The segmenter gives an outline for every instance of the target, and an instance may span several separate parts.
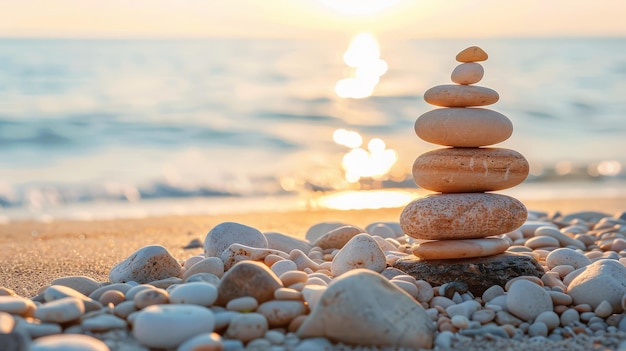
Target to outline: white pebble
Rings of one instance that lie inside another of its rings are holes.
[[[191,304],[210,307],[217,299],[218,295],[216,287],[207,283],[195,282],[193,283],[189,283],[178,285],[170,292],[170,303],[177,304]]]

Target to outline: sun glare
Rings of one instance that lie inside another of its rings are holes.
[[[355,183],[364,178],[378,179],[388,174],[391,169],[397,160],[397,155],[395,150],[387,148],[385,142],[379,138],[374,138],[369,141],[367,145],[367,150],[360,147],[363,141],[359,133],[342,129],[338,129],[333,133],[333,138],[336,143],[352,149],[343,156],[342,165],[345,172],[345,179],[351,183]]]
[[[346,191],[324,196],[317,200],[317,204],[321,207],[340,210],[371,209],[402,207],[420,196],[418,194],[406,191],[398,190],[369,190],[367,191]]]
[[[343,98],[352,98],[357,99],[371,96],[375,87],[378,83],[381,76],[387,72],[388,66],[386,62],[380,58],[380,50],[379,45],[374,36],[368,33],[361,33],[353,39],[343,57],[344,62],[352,69],[352,73],[350,77],[341,80],[336,84],[335,89],[336,94]]]
[[[382,11],[395,5],[402,0],[318,0],[324,5],[340,13],[348,15],[370,15]]]

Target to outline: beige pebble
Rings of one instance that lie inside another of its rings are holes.
[[[561,289],[563,291],[567,291],[567,286],[562,282],[558,273],[554,272],[546,272],[541,278],[542,281],[544,285],[552,288],[557,287]]]
[[[550,270],[551,269],[560,265],[571,265],[576,269],[584,267],[590,264],[592,262],[584,254],[574,250],[567,248],[560,248],[549,253],[546,258],[546,264]]]
[[[594,311],[597,316],[602,318],[606,318],[612,314],[613,312],[613,307],[608,301],[604,300],[598,304]]]
[[[541,226],[535,229],[534,236],[549,236],[553,237],[559,241],[561,247],[574,246],[582,250],[585,250],[585,244],[561,232],[557,229],[552,226]]]
[[[403,280],[399,280],[393,279],[389,281],[401,289],[406,292],[411,296],[415,298],[416,298],[418,294],[418,290],[415,284]]]
[[[494,104],[499,100],[499,96],[496,91],[486,87],[471,85],[454,85],[448,84],[446,85],[441,85],[430,88],[424,94],[424,99],[427,103],[438,106],[447,107],[461,107],[484,106]]]
[[[559,241],[556,239],[552,237],[546,236],[537,236],[535,237],[529,238],[525,243],[524,245],[529,248],[534,249],[536,249],[546,247],[559,247]]]
[[[236,315],[232,318],[228,327],[224,335],[226,338],[237,339],[245,343],[255,339],[260,338],[269,330],[268,322],[262,314],[258,313],[242,313]]]
[[[511,231],[523,224],[527,216],[527,209],[523,204],[514,198],[499,194],[469,193],[467,194],[442,194],[430,195],[413,201],[405,207],[401,214],[400,223],[405,234],[411,237],[419,239],[463,239],[482,238],[493,235],[497,235]]]
[[[456,56],[456,60],[459,62],[479,62],[487,60],[488,56],[486,52],[477,46],[471,46],[459,52]]]
[[[558,315],[553,311],[545,311],[540,314],[535,318],[535,322],[541,322],[545,324],[548,328],[550,331],[556,328],[560,325],[560,319]]]
[[[79,292],[84,295],[88,296],[94,291],[100,287],[100,283],[92,278],[84,276],[68,276],[55,279],[49,285],[60,285],[68,287],[73,289]]]
[[[268,255],[273,254],[285,258],[289,258],[288,254],[281,251],[267,248],[258,248],[237,243],[233,243],[224,250],[223,251],[220,257],[224,264],[224,270],[226,271],[239,262],[252,260],[255,261],[263,261]]]
[[[182,276],[182,267],[178,262],[165,247],[158,245],[150,245],[141,248],[122,261],[113,266],[109,272],[109,280],[113,283],[123,283],[131,281],[139,283],[146,283],[172,277],[177,277]]]
[[[0,334],[6,334],[11,333],[14,327],[15,323],[14,317],[10,314],[6,312],[0,312]]]
[[[204,241],[204,249],[206,257],[221,257],[223,251],[227,249],[231,245],[236,243],[238,244],[256,248],[268,248],[268,242],[266,237],[257,229],[249,226],[234,222],[223,222],[211,229],[207,234]]]
[[[110,290],[102,294],[102,295],[99,300],[104,306],[107,306],[108,304],[117,305],[122,302],[126,300],[125,296],[122,292],[114,290]]]
[[[368,233],[363,233],[352,237],[341,249],[332,261],[331,270],[332,274],[336,277],[349,271],[359,268],[365,268],[380,273],[386,268],[386,261],[385,256],[375,240]]]
[[[38,307],[35,313],[35,317],[43,322],[62,323],[72,321],[77,319],[85,313],[85,308],[82,300],[75,297],[66,297],[54,301],[48,302]]]
[[[279,277],[283,274],[289,271],[293,271],[297,270],[297,266],[295,262],[292,261],[287,259],[283,259],[283,260],[273,263],[275,264],[270,265],[270,269]]]
[[[362,229],[354,226],[343,226],[328,232],[315,241],[314,246],[317,246],[325,250],[328,249],[340,249],[346,244],[355,236],[359,234],[364,232]]]
[[[97,332],[103,332],[116,329],[126,329],[128,326],[125,320],[113,315],[107,314],[99,314],[92,317],[87,318],[83,318],[82,322],[80,327],[82,331]]]
[[[222,277],[225,270],[223,261],[217,257],[207,257],[197,262],[191,266],[187,268],[182,277],[185,281],[192,275],[199,273],[208,273],[213,274],[218,277]]]
[[[88,297],[94,300],[99,300],[99,299],[104,292],[111,290],[117,290],[125,294],[128,291],[134,286],[126,283],[114,283],[112,284],[102,286],[91,293]]]
[[[302,295],[304,300],[307,304],[310,310],[312,310],[316,307],[319,300],[324,292],[326,291],[327,287],[319,285],[306,285],[302,290]]]
[[[194,264],[199,262],[206,258],[205,257],[204,255],[195,255],[197,256],[192,256],[188,258],[183,262],[182,266],[186,269],[187,269],[194,265]]]
[[[553,303],[551,298],[547,291],[540,286],[527,280],[516,280],[509,288],[507,296],[507,308],[511,313],[525,321],[531,321],[542,312],[547,311],[551,311],[553,307]]]
[[[176,351],[223,351],[223,343],[221,337],[218,333],[213,332],[211,333],[205,333],[197,335],[187,340],[180,344]]]
[[[570,273],[574,271],[575,269],[573,266],[569,265],[557,265],[550,270],[553,272],[555,272],[560,275],[559,276],[560,278],[564,278],[566,276]]]
[[[427,282],[423,280],[417,280],[415,283],[418,289],[418,293],[416,297],[418,301],[427,303],[431,301],[431,300],[434,296],[434,290],[431,285]]]
[[[498,296],[504,295],[504,290],[501,286],[497,285],[493,285],[484,291],[482,296],[482,300],[486,303],[490,302],[493,299]]]
[[[249,296],[245,296],[230,300],[226,305],[226,309],[231,311],[242,312],[255,312],[259,304],[255,298]]]
[[[563,327],[572,325],[573,323],[578,322],[580,321],[579,312],[573,308],[569,308],[562,313],[560,318],[561,324]]]
[[[443,148],[429,151],[420,155],[415,161],[412,169],[413,179],[418,186],[433,191],[447,193],[482,192],[507,189],[518,185],[527,177],[529,170],[528,162],[522,155],[513,150],[501,148]]]
[[[280,300],[300,300],[304,297],[302,297],[302,292],[294,289],[288,288],[280,288],[275,290],[274,295],[275,299]]]
[[[115,305],[115,306],[113,310],[114,315],[118,316],[118,317],[126,319],[130,314],[138,310],[136,306],[134,301],[125,301]]]
[[[178,285],[173,288],[169,294],[169,301],[173,304],[191,304],[210,307],[217,300],[217,288],[211,284],[200,282],[194,282]]]
[[[554,305],[563,305],[568,306],[572,304],[573,300],[570,296],[565,293],[563,293],[555,291],[550,291],[548,292],[552,300]]]
[[[109,351],[109,347],[102,341],[92,336],[77,334],[59,334],[55,335],[44,336],[35,340],[29,349],[31,351],[57,351],[70,350],[93,351]]]
[[[308,280],[308,276],[305,272],[299,271],[288,271],[290,272],[286,272],[279,276],[284,286],[290,286],[297,283],[304,283]]]
[[[413,248],[413,254],[425,260],[438,259],[451,259],[460,258],[481,257],[493,255],[504,252],[509,247],[509,243],[505,240],[497,238],[484,238],[480,239],[443,240],[425,242]]]
[[[289,259],[297,264],[297,269],[300,270],[310,269],[313,271],[319,270],[319,264],[310,259],[303,251],[297,249],[293,249],[289,254]]]
[[[270,328],[287,327],[294,318],[300,315],[306,315],[307,309],[303,301],[289,300],[272,300],[274,301],[269,301],[262,304],[258,307],[257,312],[263,315],[266,319]]]
[[[305,285],[314,285],[327,286],[328,284],[327,282],[322,279],[318,277],[309,277],[305,283]]]
[[[169,295],[167,291],[163,289],[155,288],[150,289],[146,289],[142,290],[135,295],[133,301],[134,299],[135,304],[138,309],[143,309],[149,306],[154,305],[158,305],[165,304],[169,302]]]
[[[456,67],[453,71],[451,75],[451,80],[455,83],[465,85],[478,83],[483,77],[484,73],[484,68],[478,63],[470,62],[468,63],[462,63]]]
[[[539,286],[543,287],[545,285],[544,284],[540,278],[533,276],[520,276],[509,280],[505,285],[505,290],[508,291],[512,284],[517,281],[520,280],[526,280],[538,285]]]

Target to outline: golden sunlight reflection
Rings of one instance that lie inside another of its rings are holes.
[[[334,141],[339,144],[352,149],[344,155],[342,161],[342,166],[345,172],[345,177],[348,182],[355,183],[364,178],[378,179],[386,175],[397,161],[397,154],[395,150],[386,148],[385,142],[379,138],[374,138],[369,141],[366,149],[359,147],[362,143],[362,137],[356,132],[343,129],[338,129],[333,136]]]
[[[350,76],[337,82],[335,86],[335,91],[337,95],[343,98],[364,98],[372,95],[375,87],[378,83],[381,76],[387,72],[388,66],[386,62],[380,58],[380,48],[374,36],[368,33],[361,33],[353,39],[343,57],[344,61],[351,69]]]
[[[413,200],[419,197],[417,193],[399,190],[369,190],[367,191],[346,191],[323,196],[317,200],[317,204],[321,207],[340,210],[352,210],[369,209],[390,208],[403,207]]]

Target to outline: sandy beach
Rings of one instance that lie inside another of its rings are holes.
[[[376,221],[397,221],[403,208],[386,209],[341,211],[320,209],[304,211],[266,212],[197,216],[172,216],[94,221],[55,221],[48,223],[29,221],[14,222],[0,225],[0,285],[13,290],[19,295],[27,297],[35,296],[55,278],[77,275],[88,276],[102,282],[107,282],[110,268],[144,246],[158,244],[167,248],[175,258],[181,260],[202,253],[202,248],[186,249],[182,248],[194,239],[203,240],[209,230],[219,223],[232,221],[252,226],[264,232],[277,232],[303,239],[308,228],[317,223],[325,221],[335,221],[362,227]],[[494,350],[499,349],[522,350],[543,350],[547,348],[558,350],[617,350],[620,343],[626,339],[626,334],[621,331],[595,335],[580,335],[560,341],[545,340],[538,342],[525,338],[521,340],[502,338],[462,338],[452,341],[452,350]],[[595,199],[570,199],[528,200],[523,202],[530,211],[544,211],[550,215],[571,213],[581,211],[597,211],[612,215],[623,212],[626,208],[626,198],[599,198]],[[337,349],[347,350],[352,349],[344,345]]]
[[[143,246],[156,244],[163,245],[178,259],[182,260],[202,252],[202,249],[182,249],[193,239],[203,240],[209,230],[221,222],[237,222],[254,227],[264,232],[278,232],[303,239],[308,227],[323,221],[335,221],[362,227],[376,221],[398,221],[402,208],[370,210],[351,210],[345,211],[320,209],[307,211],[264,212],[202,216],[173,216],[97,221],[56,221],[49,223],[25,221],[0,225],[0,255],[2,263],[0,267],[0,285],[13,289],[22,296],[35,296],[38,289],[47,285],[55,278],[73,275],[85,275],[100,281],[107,281],[109,271],[112,266]],[[612,215],[626,210],[626,198],[591,198],[577,199],[523,200],[528,210],[543,211],[553,215],[557,211],[563,214],[579,211],[599,211]]]

